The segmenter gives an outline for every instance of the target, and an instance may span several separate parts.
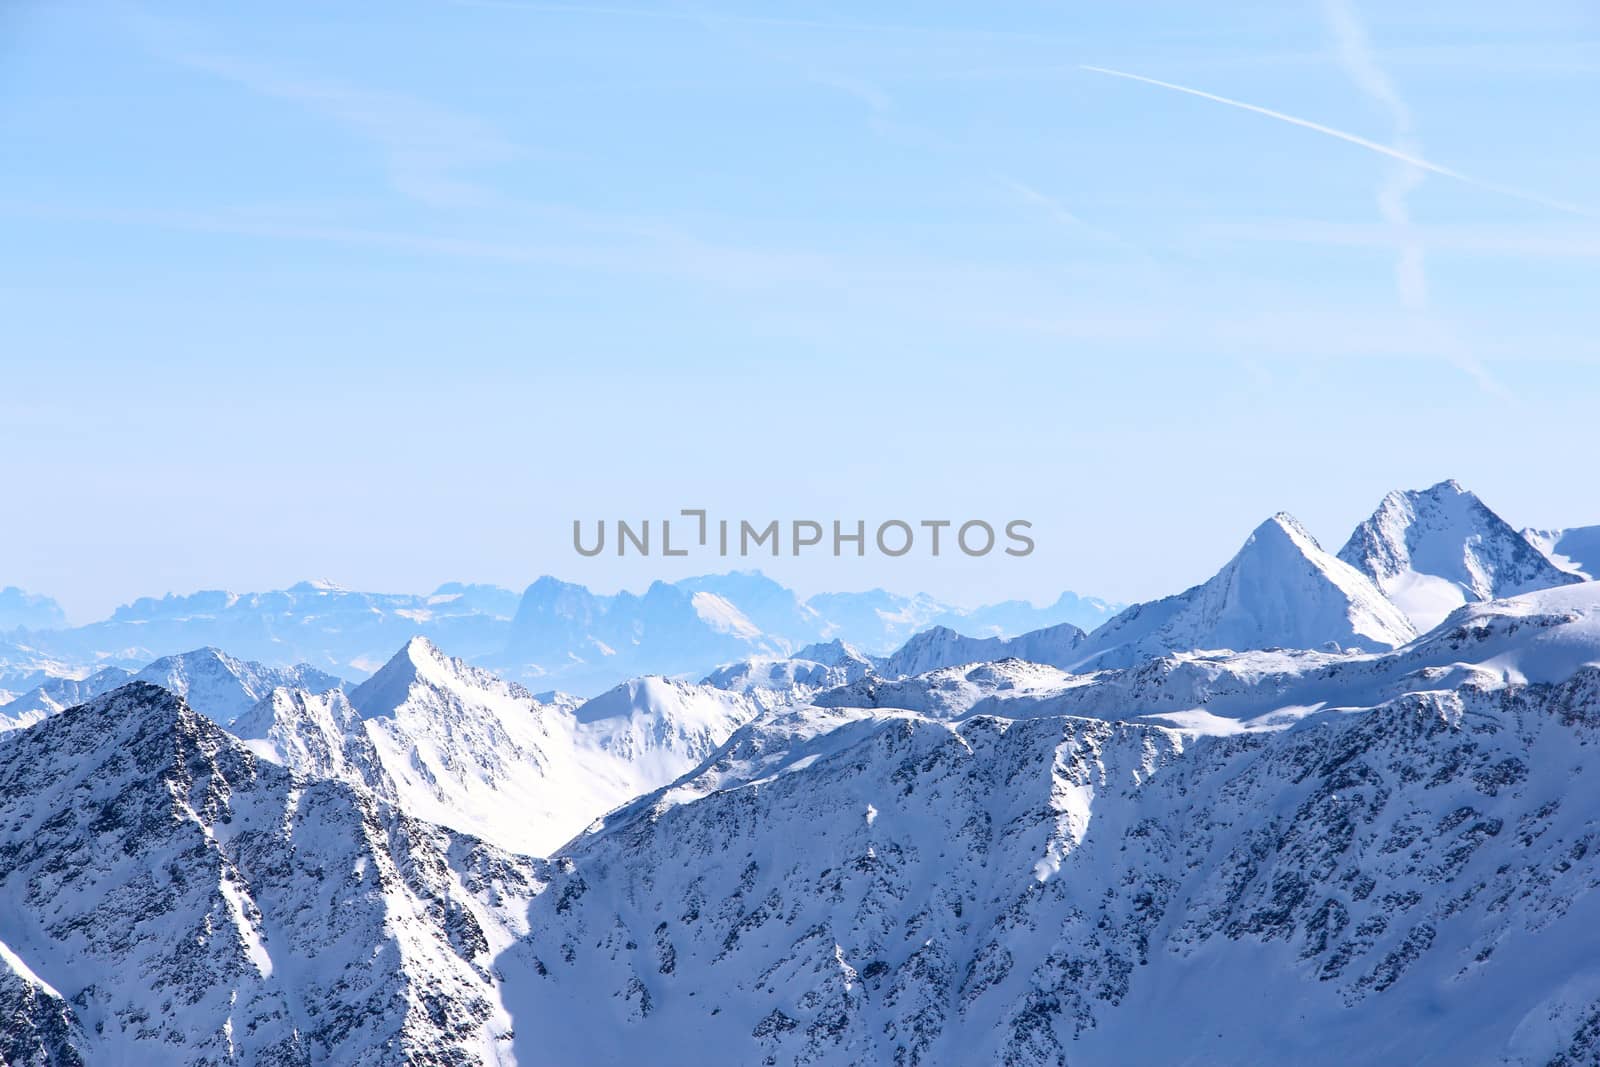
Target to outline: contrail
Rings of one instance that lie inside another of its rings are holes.
[[[1152,85],[1256,113],[1350,143],[1429,172],[1485,190],[1539,205],[1562,212],[1590,218],[1596,217],[1594,212],[1578,206],[1480,179],[1354,134],[1282,112],[1188,87],[1132,73],[1088,65],[1081,65],[1079,69]]]

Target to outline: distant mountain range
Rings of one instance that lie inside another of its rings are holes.
[[[155,658],[209,645],[271,666],[304,663],[346,678],[364,679],[412,635],[424,636],[460,657],[536,688],[595,693],[638,674],[697,675],[717,664],[759,654],[785,654],[818,641],[840,638],[872,653],[887,653],[917,631],[941,624],[974,636],[1009,636],[1061,622],[1090,628],[1114,614],[1119,606],[1066,592],[1046,608],[1015,600],[966,611],[921,595],[907,597],[880,591],[823,594],[806,600],[757,572],[738,572],[653,584],[643,593],[596,594],[579,585],[544,576],[520,594],[493,586],[449,583],[426,595],[358,592],[320,581],[299,583],[283,591],[243,594],[216,591],[136,600],[100,622],[66,629],[55,602],[8,588],[0,597],[0,665],[0,695],[21,693],[51,676],[80,677],[110,665],[136,670]]]

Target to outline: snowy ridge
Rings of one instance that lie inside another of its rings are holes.
[[[773,656],[757,657],[722,666],[703,679],[702,684],[748,695],[762,707],[792,703],[818,690],[844,684],[860,678],[876,669],[875,661],[847,643],[837,640],[807,646],[791,656]]]
[[[137,672],[131,680],[156,684],[185,699],[190,706],[225,726],[278,687],[296,687],[315,693],[325,692],[343,685],[341,679],[305,664],[279,668],[241,660],[210,647],[159,659]]]
[[[921,674],[944,667],[1014,658],[1061,667],[1075,663],[1078,657],[1073,654],[1086,637],[1082,630],[1070,624],[1062,624],[1009,639],[967,637],[945,627],[935,627],[916,635],[892,655],[877,661],[877,673],[890,678]]]
[[[982,714],[1019,718],[1064,714],[1154,722],[1200,733],[1231,734],[1249,730],[1277,730],[1323,713],[1342,714],[1368,709],[1413,693],[1450,689],[1469,683],[1488,689],[1527,683],[1555,683],[1600,662],[1600,583],[1584,583],[1463,607],[1432,632],[1398,650],[1357,655],[1301,650],[1173,653],[1126,668],[1077,675],[1019,661],[959,666],[901,679],[869,677],[809,696],[818,706],[903,709],[943,720]]]
[[[134,680],[158,685],[186,699],[190,706],[225,726],[277,687],[293,687],[320,694],[343,685],[342,680],[304,664],[281,668],[242,660],[210,647],[156,660],[134,673],[119,667],[106,667],[82,679],[52,678],[0,707],[0,732],[30,725],[71,706],[83,703]]]
[[[335,779],[365,786],[386,799],[395,799],[398,793],[360,719],[343,690],[335,689],[319,694],[280,686],[230,724],[228,730],[257,755],[312,777]]]
[[[1558,568],[1588,580],[1593,580],[1600,576],[1600,526],[1587,526],[1565,529],[1523,529],[1522,536]]]
[[[85,678],[52,678],[0,705],[0,731],[7,731],[30,725],[72,706],[86,702],[125,683],[132,678],[132,672],[116,667],[107,667]]]

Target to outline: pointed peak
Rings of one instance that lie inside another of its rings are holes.
[[[1312,534],[1300,522],[1287,512],[1280,511],[1258,525],[1246,541],[1246,549],[1255,544],[1267,541],[1281,543],[1287,541],[1303,553],[1308,550],[1322,552],[1321,547]]]
[[[494,691],[515,699],[532,699],[522,687],[447,654],[424,636],[413,637],[371,677],[348,693],[348,701],[365,717],[387,715],[408,701],[416,689],[452,692],[459,695],[475,692]]]
[[[420,679],[433,680],[439,676],[456,673],[463,665],[447,655],[428,638],[419,634],[413,636],[373,675],[368,684],[382,678],[396,682]]]
[[[397,657],[404,656],[412,662],[418,664],[444,661],[449,658],[426,636],[418,634],[411,637],[403,648],[397,653]]]

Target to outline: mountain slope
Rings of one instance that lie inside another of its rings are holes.
[[[363,786],[383,798],[394,801],[399,795],[357,713],[343,690],[333,689],[319,694],[300,689],[279,687],[229,724],[228,731],[259,756],[311,777],[335,779]]]
[[[301,688],[317,694],[344,685],[341,679],[305,664],[288,667],[273,667],[238,659],[215,648],[207,647],[190,652],[158,659],[134,674],[132,680],[156,684],[184,698],[190,706],[225,726],[277,687]]]
[[[1189,731],[1222,735],[1284,728],[1299,721],[1369,709],[1407,695],[1470,684],[1491,688],[1511,684],[1552,684],[1600,662],[1600,583],[1581,583],[1463,607],[1432,632],[1396,650],[1358,655],[1290,649],[1242,652],[1180,652],[1142,661],[1129,668],[1074,674],[1017,660],[953,667],[901,679],[868,676],[846,685],[806,694],[811,703],[830,708],[902,709],[949,721],[979,714],[1018,718],[1066,714],[1176,726]]]
[[[536,866],[407,817],[347,783],[303,779],[255,758],[247,749],[164,688],[136,682],[18,733],[0,751],[0,989],[0,1002],[26,1011],[11,1017],[3,1040],[12,1048],[65,1048],[46,1063],[446,1064],[491,1062],[510,1034],[489,964],[522,930],[519,911],[538,887]]]
[[[1295,519],[1282,513],[1259,525],[1241,549],[1213,578],[1178,595],[1129,608],[1098,629],[1079,647],[1074,669],[1125,666],[1174,651],[1197,649],[1321,648],[1329,645],[1358,649],[1393,648],[1416,635],[1408,619],[1364,575],[1324,551]]]
[[[722,666],[703,679],[702,684],[749,695],[763,707],[789,703],[814,691],[851,682],[875,670],[874,661],[849,644],[837,639],[831,642],[812,644],[801,649],[791,656],[773,656],[757,657]]]
[[[528,935],[498,965],[541,979],[510,983],[518,1056],[633,1063],[689,1047],[699,1063],[1258,1063],[1585,1064],[1600,1054],[1600,982],[1589,963],[1600,949],[1599,775],[1582,773],[1600,737],[1600,670],[1588,668],[1558,684],[1444,688],[1281,732],[1194,738],[1170,729],[1061,716],[935,722],[907,712],[797,711],[746,726],[702,772],[614,814],[564,852],[548,891],[532,902]],[[581,1011],[597,1013],[580,1032],[561,1024]]]
[[[132,672],[116,667],[107,667],[84,678],[51,678],[7,703],[0,704],[0,731],[6,731],[30,725],[67,708],[85,702],[122,685],[132,678]]]
[[[242,660],[210,647],[155,660],[134,673],[120,667],[106,667],[83,679],[53,678],[0,707],[0,731],[26,726],[135,680],[158,685],[186,699],[190,706],[225,726],[278,687],[298,688],[311,693],[324,693],[343,684],[342,680],[304,664],[287,667],[273,667]]]
[[[344,697],[278,690],[237,721],[236,728],[256,753],[303,773],[357,782],[415,815],[532,856],[549,852],[616,805],[670,781],[694,767],[757,711],[755,703],[738,694],[659,679],[636,679],[582,705],[539,703],[524,688],[444,654],[424,638],[414,638],[370,679]]]
[[[1389,492],[1372,516],[1359,525],[1338,555],[1340,559],[1365,574],[1405,612],[1419,631],[1427,631],[1464,602],[1496,599],[1579,580],[1559,569],[1473,494],[1452,480],[1418,491]]]

